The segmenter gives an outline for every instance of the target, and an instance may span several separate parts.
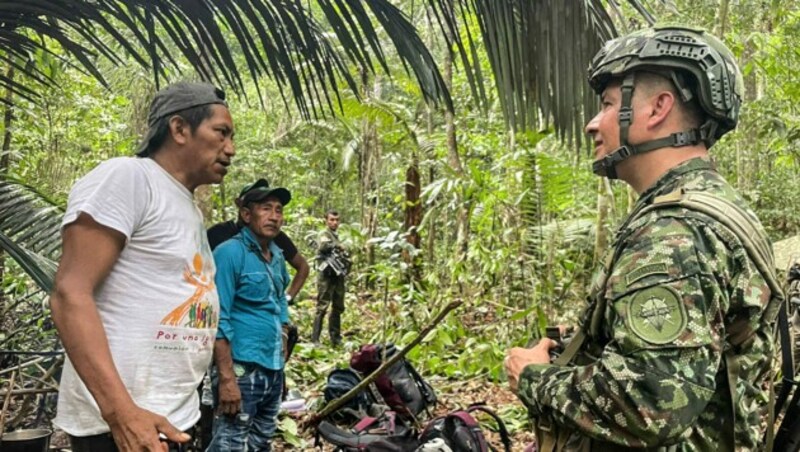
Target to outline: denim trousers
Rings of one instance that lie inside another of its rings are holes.
[[[234,416],[220,415],[215,416],[212,431],[212,439],[207,452],[267,452],[271,450],[270,441],[276,430],[278,413],[280,408],[283,382],[283,370],[275,370],[265,369],[257,365],[236,363],[234,368],[241,371],[237,373],[237,383],[241,392],[242,410]],[[216,376],[212,379],[215,396],[215,407],[218,403],[218,380]]]

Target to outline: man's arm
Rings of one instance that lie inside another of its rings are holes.
[[[230,342],[233,338],[234,333],[231,323],[231,312],[234,300],[237,275],[236,267],[242,261],[242,257],[236,253],[242,250],[236,245],[232,246],[227,244],[218,248],[214,252],[214,258],[217,269],[215,280],[219,296],[220,308],[220,315],[217,336],[214,347],[214,358],[219,378],[218,393],[219,404],[217,408],[218,413],[228,415],[234,415],[241,410],[241,393],[235,376]]]
[[[216,411],[220,414],[229,415],[236,415],[241,409],[241,394],[233,368],[233,363],[230,342],[226,339],[216,339],[214,349],[214,359],[217,367],[219,378],[219,405]]]
[[[76,371],[98,404],[103,419],[108,423],[115,442],[120,451],[155,451],[166,450],[166,444],[159,441],[159,432],[174,442],[186,442],[191,438],[170,424],[166,418],[136,406],[121,379],[113,361],[105,332],[94,300],[94,292],[106,278],[117,261],[125,243],[125,238],[122,233],[99,224],[87,214],[82,212],[74,222],[66,226],[63,232],[63,254],[56,274],[54,291],[50,298],[52,315],[65,349]]]
[[[304,285],[310,271],[309,265],[306,259],[299,252],[293,256],[289,263],[296,271],[295,275],[291,282],[290,286],[287,290],[287,294],[291,296],[293,300]]]
[[[307,262],[288,235],[281,231],[272,242],[282,250],[286,260],[296,271],[295,276],[286,292],[293,300],[302,288],[309,274],[309,266]]]

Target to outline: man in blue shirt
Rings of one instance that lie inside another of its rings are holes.
[[[285,292],[289,279],[282,250],[272,241],[280,232],[283,221],[283,207],[291,201],[291,194],[287,189],[256,186],[243,195],[240,214],[246,226],[238,234],[215,249],[214,257],[217,268],[215,280],[220,299],[220,317],[214,352],[217,374],[215,378],[215,403],[217,410],[209,451],[271,450],[270,440],[276,429],[276,421],[281,399],[284,359],[282,348],[282,329],[289,321]]]

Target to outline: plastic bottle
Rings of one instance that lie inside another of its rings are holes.
[[[208,406],[213,406],[213,397],[211,381],[209,375],[206,373],[203,379],[203,382],[201,394],[201,404]]]
[[[425,443],[419,447],[416,451],[419,452],[452,452],[452,449],[447,445],[443,439],[439,438],[435,438]]]

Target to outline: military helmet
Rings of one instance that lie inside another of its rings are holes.
[[[600,95],[611,80],[636,71],[662,72],[669,71],[674,84],[677,80],[675,73],[687,74],[693,78],[688,87],[676,86],[686,102],[695,94],[700,107],[718,126],[705,140],[709,146],[719,138],[737,125],[743,93],[743,82],[741,74],[730,50],[717,38],[701,30],[679,27],[659,27],[639,31],[607,42],[594,58],[589,68],[589,84]]]

